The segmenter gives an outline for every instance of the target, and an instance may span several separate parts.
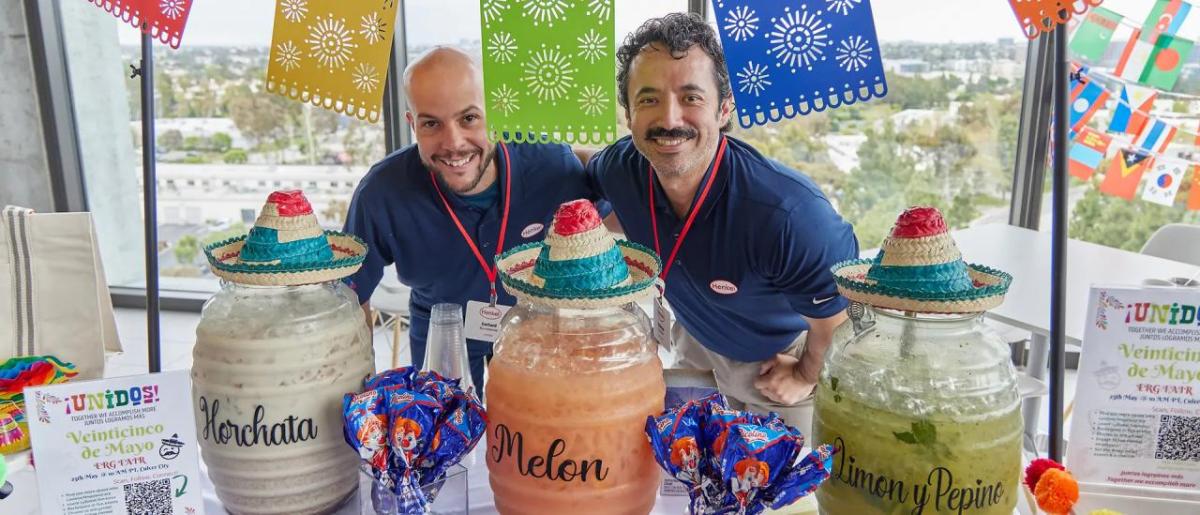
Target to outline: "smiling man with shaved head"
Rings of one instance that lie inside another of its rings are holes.
[[[495,285],[493,255],[540,238],[558,204],[574,199],[594,197],[583,174],[582,163],[569,146],[558,144],[508,144],[491,141],[488,134],[481,67],[471,55],[452,47],[436,47],[412,62],[402,75],[409,106],[406,118],[417,142],[386,157],[369,171],[355,191],[344,230],[362,237],[371,248],[361,269],[349,279],[365,309],[369,309],[369,301],[387,266],[395,265],[399,280],[411,288],[411,325],[409,336],[413,364],[422,365],[431,307],[438,302],[456,303],[464,307],[471,372],[474,383],[482,394],[484,364],[491,355],[492,342],[483,335],[482,324],[494,324],[497,308],[514,305],[515,299]]]

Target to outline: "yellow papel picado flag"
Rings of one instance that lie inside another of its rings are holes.
[[[266,89],[282,95],[372,122],[379,120],[384,85],[393,37],[397,2],[393,0],[277,0]]]

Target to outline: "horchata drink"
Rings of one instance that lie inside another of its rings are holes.
[[[520,300],[505,316],[489,367],[487,390],[488,423],[486,458],[497,509],[504,514],[550,513],[581,514],[647,514],[652,507],[660,477],[644,432],[647,417],[662,414],[665,390],[661,367],[645,314],[632,302],[651,289],[660,264],[653,252],[626,242],[615,242],[602,225],[590,201],[576,201],[560,206],[544,243],[519,247],[502,256],[499,265],[505,287]]]
[[[834,271],[841,293],[852,301],[850,322],[841,327],[826,355],[814,406],[813,435],[815,442],[835,445],[832,476],[816,492],[821,514],[1011,514],[1019,496],[1022,424],[1015,374],[1008,347],[982,323],[982,312],[1000,303],[1012,277],[990,268],[964,264],[936,209],[915,208],[903,213],[875,259],[840,264]]]
[[[358,484],[358,456],[346,446],[342,434],[342,395],[361,389],[364,378],[374,370],[371,336],[355,294],[340,279],[356,271],[367,249],[357,237],[321,230],[308,202],[298,190],[272,193],[248,236],[218,243],[205,249],[215,274],[225,280],[220,291],[206,303],[197,328],[192,371],[194,407],[199,445],[217,496],[229,513],[264,515],[316,515],[334,512]]]

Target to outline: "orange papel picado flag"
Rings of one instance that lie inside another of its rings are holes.
[[[373,122],[380,118],[383,89],[393,37],[397,2],[393,0],[363,1],[331,0],[277,0],[266,89],[288,97]]]

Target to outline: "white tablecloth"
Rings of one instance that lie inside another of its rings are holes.
[[[9,515],[34,515],[39,513],[39,505],[35,473],[32,467],[27,466],[29,452],[27,451],[16,455],[8,457],[10,472],[9,481],[14,483],[14,494],[7,499],[0,501],[0,514]],[[482,443],[476,450],[475,463],[468,467],[468,497],[471,515],[496,513],[486,467],[482,460]],[[686,513],[687,498],[679,497],[660,497],[652,513],[658,515],[675,515]],[[204,503],[206,513],[210,515],[224,514],[224,510],[205,471],[203,481]],[[340,515],[359,515],[358,503],[352,501],[343,506],[336,514]],[[811,512],[811,509],[801,511],[789,510],[788,513],[800,513]]]

